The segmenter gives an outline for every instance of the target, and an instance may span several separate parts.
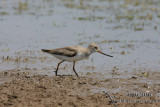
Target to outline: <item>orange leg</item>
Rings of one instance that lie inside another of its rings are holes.
[[[64,60],[60,62],[59,62],[57,66],[57,68],[55,72],[56,77],[58,72],[59,66],[60,64],[64,62]]]

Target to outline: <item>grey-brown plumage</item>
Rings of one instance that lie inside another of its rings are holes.
[[[50,49],[42,49],[42,51],[50,54],[59,55],[70,57],[72,57],[76,55],[77,53],[78,52],[74,49],[69,47],[63,47],[65,48],[52,49],[48,50]]]

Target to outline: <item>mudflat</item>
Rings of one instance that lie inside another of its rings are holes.
[[[78,78],[75,76],[51,76],[38,74],[34,74],[29,72],[22,72],[14,70],[9,70],[11,71],[6,71],[0,72],[0,78],[1,82],[0,87],[0,106],[3,107],[9,106],[10,107],[56,107],[54,106],[70,107],[74,106],[75,107],[88,106],[97,107],[115,107],[113,106],[122,107],[148,107],[153,106],[151,107],[156,107],[160,106],[160,99],[157,93],[159,93],[159,83],[157,82],[160,76],[160,73],[156,72],[152,72],[148,77],[143,77],[142,75],[125,78],[96,78],[93,73],[89,76],[81,76]],[[149,77],[149,80],[155,81],[154,84],[149,84],[141,81],[147,81]],[[113,91],[117,89],[119,91]]]

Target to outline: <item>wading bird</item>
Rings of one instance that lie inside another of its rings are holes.
[[[76,73],[75,66],[75,62],[81,60],[88,58],[92,53],[97,52],[110,57],[114,57],[113,56],[106,54],[100,51],[100,50],[97,44],[93,43],[92,43],[86,48],[79,46],[72,46],[60,48],[54,49],[42,49],[42,51],[50,54],[61,60],[62,61],[58,63],[55,73],[56,76],[58,76],[57,73],[58,73],[59,65],[65,61],[72,62],[73,62],[73,70],[78,77],[78,74]]]

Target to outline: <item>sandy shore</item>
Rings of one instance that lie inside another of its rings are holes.
[[[60,106],[67,107],[65,106],[73,107],[71,106],[78,107],[84,106],[93,107],[115,107],[113,106],[122,107],[159,107],[160,105],[160,98],[156,95],[160,91],[159,87],[159,83],[151,84],[137,82],[142,78],[146,81],[150,78],[150,80],[157,80],[160,75],[159,73],[155,73],[150,76],[154,76],[154,78],[149,76],[145,80],[144,77],[139,76],[125,79],[119,78],[99,79],[93,76],[89,76],[81,77],[79,79],[75,76],[63,76],[59,77],[51,76],[36,74],[32,74],[28,72],[22,72],[13,70],[11,71],[4,71],[0,73],[1,84],[0,85],[0,107],[4,107],[8,106],[13,107],[49,107]],[[137,91],[137,95],[132,95]],[[115,88],[119,91],[114,92]],[[143,92],[146,95],[142,95]]]

